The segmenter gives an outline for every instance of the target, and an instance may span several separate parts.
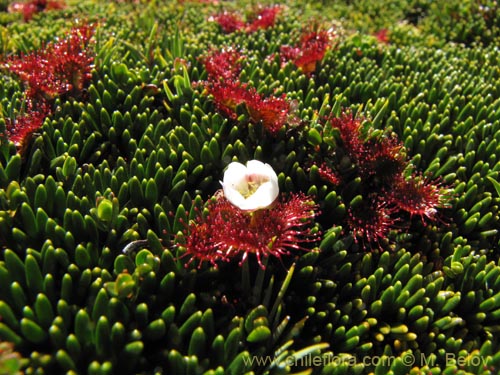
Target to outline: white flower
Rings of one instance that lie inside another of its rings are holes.
[[[277,197],[279,192],[278,181],[277,175],[270,165],[261,162],[257,160],[252,160],[247,162],[246,166],[237,162],[230,163],[225,171],[223,181],[221,182],[226,199],[234,205],[243,210],[251,211],[265,208],[271,205]]]

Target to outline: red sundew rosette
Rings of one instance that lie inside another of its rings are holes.
[[[94,33],[92,26],[88,25],[84,25],[73,28],[67,37],[55,43],[50,43],[39,50],[18,56],[11,56],[2,63],[2,67],[17,75],[26,88],[26,109],[15,119],[7,120],[6,134],[22,151],[33,132],[42,126],[45,117],[51,114],[54,99],[61,95],[79,96],[90,82],[94,59],[92,52],[88,48]]]
[[[233,48],[229,47],[230,48],[224,48],[220,50],[214,50],[201,59],[207,72],[209,82],[218,82],[222,81],[231,82],[237,82],[241,70],[241,66],[240,62],[243,57],[242,53]]]
[[[245,262],[250,254],[254,254],[260,267],[264,268],[262,259],[269,256],[280,257],[287,254],[292,250],[307,250],[302,244],[315,241],[318,235],[310,230],[310,223],[316,215],[317,206],[307,197],[302,194],[294,194],[287,198],[279,196],[278,180],[275,172],[269,165],[253,159],[245,165],[235,162],[229,165],[224,175],[222,194],[218,194],[210,200],[207,206],[208,214],[198,216],[185,230],[185,243],[186,255],[192,256],[186,266],[198,259],[199,267],[206,261],[217,267],[219,261],[229,261],[240,256],[240,266]]]
[[[26,2],[15,2],[11,3],[8,7],[8,12],[13,13],[22,13],[24,21],[27,22],[31,20],[35,14],[45,11],[52,10],[58,10],[66,8],[64,2],[55,1],[39,0],[34,0]]]

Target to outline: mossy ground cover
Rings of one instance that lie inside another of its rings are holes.
[[[496,374],[500,366],[500,283],[499,244],[500,94],[499,7],[497,1],[371,1],[299,2],[281,5],[275,22],[260,28],[245,27],[226,33],[215,19],[225,10],[250,25],[259,9],[254,2],[153,1],[129,2],[68,1],[64,9],[38,12],[26,23],[20,13],[7,13],[8,2],[0,2],[1,104],[0,201],[0,373],[22,370],[27,374],[372,374]],[[218,192],[226,166],[233,161],[245,162],[254,159],[270,164],[277,174],[281,193],[305,194],[318,206],[310,230],[317,238],[278,258],[263,258],[261,267],[254,256],[214,264],[191,261],[185,240],[189,226],[211,207],[206,203]],[[21,146],[6,137],[27,108],[27,83],[5,65],[10,58],[29,55],[67,37],[72,27],[92,25],[92,68],[83,88],[32,100],[50,104],[49,113]],[[357,165],[345,137],[359,146],[360,138],[329,127],[346,112],[358,117],[365,146],[390,143],[388,161],[402,161],[406,178],[422,178],[442,194],[443,202],[420,215],[418,210],[389,210],[379,228],[368,220],[353,220],[353,212],[376,199],[380,213],[397,173],[382,165]],[[255,90],[252,100],[263,99],[253,107],[243,100],[236,105],[217,103],[215,87],[222,82],[210,80],[205,58],[213,51],[233,49],[241,53],[237,81]],[[296,60],[282,61],[283,45],[303,48],[301,34],[312,29],[328,31],[331,44],[310,71]],[[277,131],[267,132],[264,100],[289,103],[286,119]]]

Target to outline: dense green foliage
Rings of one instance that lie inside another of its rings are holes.
[[[316,374],[488,374],[500,371],[500,283],[499,245],[500,163],[500,14],[497,1],[349,1],[295,2],[284,7],[275,26],[249,34],[241,30],[225,35],[210,17],[224,9],[251,13],[252,4],[245,2],[103,2],[69,2],[64,10],[39,13],[28,23],[19,15],[0,12],[0,51],[4,60],[8,55],[33,51],[65,35],[74,23],[84,21],[95,25],[95,64],[90,85],[79,98],[55,98],[54,111],[21,151],[2,137],[0,160],[0,340],[15,344],[14,350],[27,360],[25,374],[287,374],[309,369]],[[424,222],[418,218],[379,249],[359,246],[344,226],[350,189],[339,191],[318,177],[317,169],[307,164],[312,149],[323,146],[321,116],[347,108],[365,117],[364,128],[398,135],[414,167],[453,190],[450,205],[435,222]],[[281,192],[307,192],[321,208],[315,227],[323,233],[311,252],[297,251],[281,260],[269,259],[264,270],[251,257],[240,267],[237,261],[214,267],[185,266],[187,259],[172,240],[218,188],[227,163],[255,159],[269,163],[278,174]],[[233,45],[247,55],[240,77],[264,95],[282,95],[295,103],[300,126],[271,138],[242,114],[237,121],[223,117],[198,83],[208,77],[200,57],[212,49]],[[290,63],[284,67],[273,56],[283,44],[294,45],[311,19],[324,29],[335,28],[336,44],[308,77]],[[24,89],[17,77],[3,68],[0,83],[0,132],[22,107]],[[389,44],[379,41],[373,34],[387,28]],[[136,240],[137,248],[121,251]]]

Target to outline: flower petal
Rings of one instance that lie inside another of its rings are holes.
[[[279,191],[278,186],[274,184],[270,181],[263,184],[257,189],[255,193],[248,197],[245,201],[244,207],[240,207],[241,209],[246,210],[254,210],[266,208],[274,202],[278,195]]]
[[[224,195],[229,202],[238,207],[242,209],[246,209],[246,200],[244,196],[239,193],[239,191],[230,187],[226,187],[224,184],[223,188],[224,192]]]
[[[240,192],[241,195],[245,195],[248,194],[248,184],[246,180],[247,171],[247,167],[241,163],[235,162],[231,162],[228,166],[224,174],[223,182],[222,183],[224,190],[227,188],[230,189],[234,189]]]
[[[237,162],[230,163],[225,172],[222,184],[226,199],[234,205],[243,210],[255,210],[265,208],[272,204],[278,195],[279,192],[278,179],[276,174],[270,165],[261,162],[257,160],[250,160],[246,166]]]

